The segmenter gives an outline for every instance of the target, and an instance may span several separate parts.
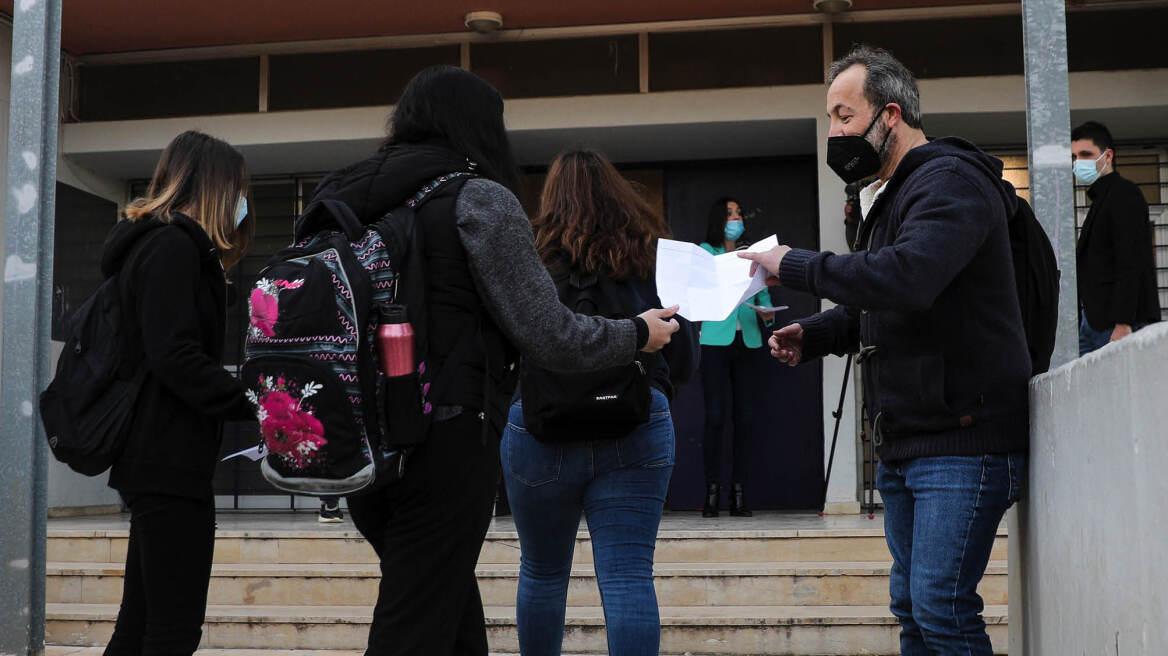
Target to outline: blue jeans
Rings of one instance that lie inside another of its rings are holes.
[[[525,656],[560,655],[564,630],[566,601],[574,548],[581,515],[586,517],[593,548],[593,558],[604,610],[610,655],[657,655],[660,641],[660,621],[652,574],[655,542],[674,461],[674,433],[668,402],[663,393],[653,388],[650,420],[624,439],[552,444],[538,442],[525,430],[520,403],[513,405],[500,448],[505,483],[521,547],[521,564],[517,598],[517,621],[521,653]]]
[[[1114,324],[1103,330],[1097,330],[1090,326],[1086,319],[1085,312],[1081,312],[1081,319],[1079,333],[1079,348],[1081,356],[1101,348],[1109,343],[1114,329]],[[1146,323],[1136,323],[1131,325],[1133,333],[1141,329],[1147,325]]]
[[[1110,339],[1114,326],[1110,327],[1105,330],[1096,330],[1088,324],[1085,314],[1081,312],[1081,319],[1079,333],[1079,346],[1080,356],[1101,348],[1110,342]]]
[[[901,652],[902,656],[951,655],[991,655],[993,651],[981,614],[984,604],[976,590],[988,563],[998,527],[1006,511],[1018,498],[1026,462],[1025,453],[1003,455],[924,457],[894,462],[879,462],[877,485],[885,507],[885,537],[894,560],[890,580],[891,610],[901,623]]]

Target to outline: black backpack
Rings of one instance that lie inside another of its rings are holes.
[[[40,414],[50,448],[57,459],[79,473],[94,477],[109,469],[122,452],[131,427],[134,409],[146,372],[142,364],[143,354],[134,345],[131,326],[125,315],[119,285],[120,274],[115,274],[104,281],[97,291],[68,319],[68,334],[53,379],[39,397]],[[153,227],[132,248],[141,249]]]
[[[1017,208],[1008,225],[1018,296],[1026,339],[1032,363],[1032,376],[1048,371],[1054,348],[1057,325],[1060,288],[1060,274],[1054,251],[1046,234],[1027,201],[1018,196]]]
[[[633,363],[589,372],[567,373],[550,371],[524,362],[519,376],[525,429],[538,440],[544,442],[565,442],[623,438],[648,420],[651,400],[649,373],[657,354],[638,353]],[[573,271],[554,276],[561,302],[576,313],[618,319],[634,317],[617,303],[612,281],[607,275],[587,274]]]
[[[273,487],[289,492],[316,495],[344,495],[365,492],[402,477],[409,449],[426,438],[433,407],[428,399],[435,372],[423,358],[428,354],[422,233],[416,224],[415,210],[445,183],[474,174],[458,171],[435,179],[402,205],[371,225],[364,225],[346,204],[338,200],[315,201],[307,207],[295,225],[296,244],[273,255],[248,294],[251,318],[241,376],[258,419],[263,456],[260,472]],[[374,343],[380,310],[395,305],[405,312],[413,328],[416,372],[390,379],[381,372]]]

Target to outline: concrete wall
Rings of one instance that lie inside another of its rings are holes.
[[[1043,655],[1052,654],[1168,654],[1168,568],[1164,563],[1164,546],[1168,544],[1168,411],[1164,390],[1168,377],[1168,323],[1161,323],[1033,380],[1031,384],[1031,443],[1028,488],[1010,536],[1019,559],[1011,562],[1011,569],[1020,568],[1021,600],[1011,591],[1011,654]],[[1015,628],[1014,609],[1021,609],[1021,632]]]
[[[851,374],[840,423],[840,429],[827,494],[825,511],[832,513],[858,513],[860,509],[859,498],[860,476],[860,435],[857,418],[859,369],[855,367]],[[830,125],[829,119],[822,115],[816,118],[819,208],[820,249],[840,253],[849,252],[843,224],[845,201],[844,182],[826,165],[826,147]],[[823,384],[824,465],[825,471],[831,456],[833,432],[836,419],[833,414],[838,404],[847,359],[827,356],[823,362]],[[821,303],[821,310],[831,309],[835,304],[825,299]]]

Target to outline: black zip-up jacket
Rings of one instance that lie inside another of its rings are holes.
[[[191,219],[177,214],[167,226],[151,230],[145,221],[120,221],[106,238],[101,269],[107,278],[117,273],[132,343],[140,344],[147,373],[135,410],[131,432],[124,451],[113,466],[108,484],[124,494],[162,494],[209,500],[212,493],[211,482],[220,449],[222,420],[251,418],[252,414],[240,384],[221,364],[225,339],[226,283],[219,255],[205,231]]]
[[[1146,200],[1136,185],[1113,172],[1092,183],[1088,191],[1092,204],[1078,239],[1077,252],[1077,282],[1080,302],[1089,324],[1096,330],[1108,330],[1118,323],[1133,324],[1157,322],[1161,318],[1153,242]]]
[[[1001,179],[1002,163],[961,139],[944,137],[908,151],[861,226],[860,241],[867,249],[842,255],[793,249],[783,260],[778,277],[784,286],[809,292],[841,305],[798,322],[803,326],[803,358],[805,362],[831,353],[839,355],[871,346],[862,365],[864,400],[875,425],[877,452],[883,460],[894,461],[911,457],[977,455],[1025,450],[1029,441],[1028,384],[1031,366],[1020,313],[1007,224],[1017,205],[1014,189]]]

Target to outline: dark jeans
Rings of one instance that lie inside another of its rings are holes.
[[[886,539],[893,558],[890,583],[891,609],[901,624],[901,655],[906,656],[949,655],[980,656],[994,653],[981,616],[983,602],[976,590],[988,563],[999,524],[1006,510],[1017,500],[1025,473],[1025,453],[1003,455],[926,457],[879,464],[877,484],[885,507]]]
[[[428,439],[408,459],[403,479],[371,493],[347,498],[353,523],[379,555],[382,575],[366,653],[371,656],[412,654],[422,656],[469,655],[484,656],[488,653],[484,614],[474,571],[490,520],[499,470],[498,440],[493,434],[483,443],[482,425],[475,412],[466,412],[432,426]]]
[[[700,370],[705,404],[705,415],[702,447],[706,483],[721,483],[721,459],[723,448],[723,437],[727,416],[727,404],[730,408],[733,418],[732,445],[732,482],[744,483],[750,456],[748,445],[753,430],[752,417],[753,393],[758,352],[743,345],[741,332],[737,332],[734,342],[727,346],[701,346]]]
[[[559,656],[562,647],[566,604],[574,547],[582,513],[587,518],[597,579],[604,610],[609,652],[615,656],[657,655],[660,641],[659,612],[653,582],[653,559],[656,538],[674,460],[674,432],[667,398],[659,390],[653,390],[650,420],[623,439],[553,444],[540,443],[525,430],[521,405],[513,405],[501,447],[504,476],[521,547],[521,565],[516,605],[520,650],[524,656]]]
[[[1091,327],[1086,318],[1085,313],[1081,312],[1081,318],[1079,334],[1079,344],[1080,356],[1099,349],[1108,344],[1114,329],[1114,323],[1103,330],[1097,330]],[[1133,333],[1148,325],[1145,323],[1132,324],[1132,331]]]
[[[215,517],[213,501],[158,495],[141,495],[125,499],[132,513],[122,600],[114,631],[105,651],[106,656],[192,655],[199,645],[205,613],[214,547]]]

